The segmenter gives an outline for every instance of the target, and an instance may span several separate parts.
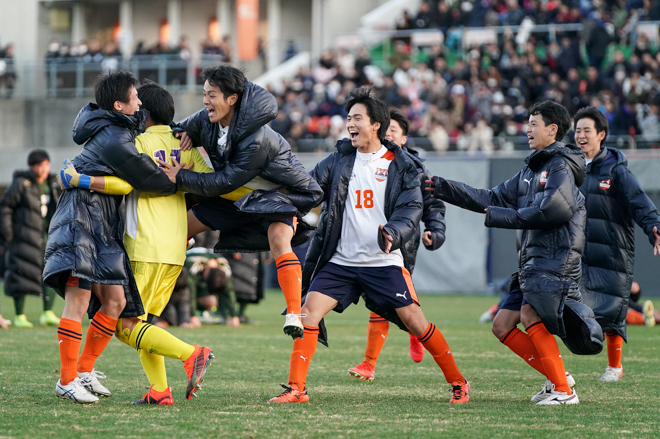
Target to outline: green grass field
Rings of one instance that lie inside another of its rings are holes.
[[[131,406],[130,402],[145,393],[148,384],[135,351],[114,339],[97,362],[97,368],[109,376],[104,382],[114,395],[91,406],[80,406],[54,397],[59,364],[55,327],[37,327],[27,330],[0,330],[0,437],[180,438],[207,437],[251,438],[362,437],[387,438],[429,437],[456,438],[522,438],[561,437],[590,438],[636,438],[660,436],[660,328],[629,327],[629,343],[624,348],[624,378],[618,383],[597,382],[607,363],[606,354],[578,358],[561,345],[567,369],[576,377],[579,406],[537,407],[528,399],[542,387],[544,379],[493,337],[489,325],[477,323],[480,314],[494,302],[493,296],[421,296],[426,316],[443,331],[462,370],[472,384],[471,403],[458,406],[448,404],[450,394],[438,367],[428,353],[422,363],[415,365],[408,354],[408,335],[392,326],[377,367],[376,378],[371,385],[347,376],[347,369],[363,361],[368,313],[361,304],[348,309],[344,314],[331,313],[327,319],[330,348],[319,346],[312,363],[307,384],[310,397],[309,404],[269,405],[266,400],[280,392],[279,384],[287,381],[291,341],[281,333],[283,299],[280,292],[269,292],[262,304],[248,309],[249,316],[260,324],[233,328],[209,325],[199,329],[171,329],[179,338],[212,347],[217,358],[209,369],[201,396],[188,402],[184,397],[186,378],[180,361],[167,359],[169,381],[174,393],[174,407]],[[41,302],[31,297],[27,304],[29,319],[38,323]],[[14,317],[11,302],[2,294],[1,309],[5,317]],[[62,301],[58,299],[57,311],[62,309]]]

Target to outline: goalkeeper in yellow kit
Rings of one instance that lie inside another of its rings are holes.
[[[133,190],[129,184],[117,177],[92,177],[79,174],[72,168],[66,168],[61,172],[64,186],[76,186],[115,195],[126,194],[126,217],[124,244],[128,254],[146,314],[137,318],[125,318],[118,321],[116,335],[119,340],[137,349],[144,369],[151,386],[149,392],[133,404],[173,405],[172,390],[167,384],[164,357],[182,359],[189,380],[186,392],[187,399],[191,398],[200,387],[207,367],[214,356],[211,349],[185,343],[164,330],[146,322],[148,314],[159,316],[167,304],[185,260],[185,247],[187,239],[187,219],[185,199],[182,192],[167,196],[158,196]],[[156,83],[148,83],[138,88],[138,95],[144,109],[151,113],[145,127],[145,132],[136,138],[135,144],[139,153],[147,154],[154,159],[171,163],[175,160],[198,172],[213,172],[197,149],[182,151],[169,125],[174,115],[174,103],[170,93]],[[248,189],[240,188],[233,193],[227,194],[222,198],[239,199]],[[169,242],[173,245],[162,245]]]

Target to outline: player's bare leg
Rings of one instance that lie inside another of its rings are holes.
[[[271,251],[276,262],[279,283],[286,301],[287,313],[283,329],[285,334],[289,335],[294,339],[302,337],[304,333],[303,324],[300,319],[301,307],[302,271],[300,263],[291,246],[291,241],[294,237],[296,222],[293,226],[280,222],[275,222],[270,225],[268,229],[268,238]]]

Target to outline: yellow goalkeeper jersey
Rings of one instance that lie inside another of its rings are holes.
[[[171,195],[159,196],[134,190],[126,196],[126,221],[124,237],[124,244],[131,261],[184,265],[187,236],[187,217],[184,193],[180,192]],[[174,157],[179,163],[194,164],[192,171],[206,173],[214,172],[197,148],[186,151],[180,149],[179,140],[174,137],[170,127],[163,125],[153,125],[136,138],[135,145],[139,153],[147,154],[155,160],[159,159],[171,164]]]

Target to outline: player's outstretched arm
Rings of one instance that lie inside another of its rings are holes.
[[[484,213],[487,208],[491,206],[495,206],[509,208],[515,208],[517,204],[518,184],[520,172],[513,177],[491,190],[474,188],[464,183],[451,180],[447,180],[442,177],[436,176],[431,179],[426,181],[427,186],[426,190],[433,192],[433,197],[465,209],[480,213]]]
[[[564,160],[558,159],[548,168],[548,175],[542,198],[530,206],[517,209],[513,208],[489,207],[486,213],[485,226],[492,227],[514,229],[538,229],[555,227],[568,221],[578,208],[577,201],[574,194],[575,182],[571,171]]]
[[[444,243],[445,239],[446,224],[445,219],[446,207],[443,201],[434,198],[430,191],[423,191],[422,195],[423,199],[423,209],[422,220],[426,229],[422,236],[422,241],[426,248],[431,251],[439,249]],[[422,184],[429,178],[424,174]]]
[[[180,134],[185,132],[191,142],[191,147],[196,147],[203,146],[202,137],[202,128],[205,121],[208,121],[208,111],[204,109],[177,123],[172,122],[170,125],[174,133],[174,135],[180,138]],[[191,149],[182,144],[182,149],[185,150]]]

